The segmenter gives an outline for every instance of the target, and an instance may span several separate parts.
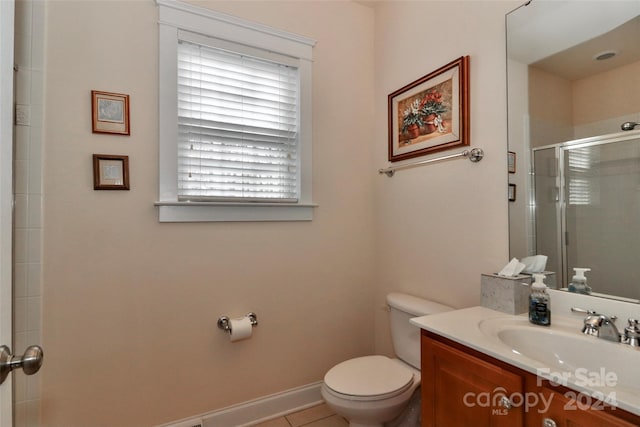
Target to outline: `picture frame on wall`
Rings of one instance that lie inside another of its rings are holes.
[[[116,93],[91,90],[92,106],[92,132],[97,133],[127,135],[130,135],[129,112],[129,95]]]
[[[517,173],[516,172],[516,153],[511,151],[508,151],[508,173],[513,174]]]
[[[388,95],[388,160],[393,162],[469,145],[469,56],[463,56],[449,63]]]
[[[128,156],[120,155],[93,154],[93,168],[94,190],[130,190],[129,177],[129,160]]]

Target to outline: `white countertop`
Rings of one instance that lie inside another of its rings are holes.
[[[554,379],[544,373],[558,371],[538,361],[522,355],[500,340],[497,335],[492,333],[482,326],[490,323],[493,318],[493,323],[509,322],[542,329],[551,333],[568,334],[576,334],[582,339],[594,339],[593,357],[610,357],[610,350],[614,348],[605,346],[624,346],[619,349],[638,361],[631,366],[619,366],[620,376],[629,371],[640,369],[640,349],[628,348],[626,345],[608,342],[595,337],[585,337],[581,332],[583,322],[581,317],[563,317],[552,314],[552,324],[548,327],[532,325],[528,321],[527,314],[515,316],[478,306],[437,314],[419,317],[411,319],[411,323],[421,328],[471,348],[526,371],[550,379]],[[613,393],[616,406],[640,416],[640,392],[623,387],[589,387],[570,379],[562,383],[570,388],[596,397],[609,396]]]

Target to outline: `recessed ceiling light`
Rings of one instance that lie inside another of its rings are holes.
[[[594,61],[595,60],[606,60],[616,56],[617,52],[612,50],[608,50],[610,51],[604,51],[597,54],[593,56]]]

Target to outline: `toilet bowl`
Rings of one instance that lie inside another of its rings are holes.
[[[380,427],[399,416],[420,384],[421,377],[419,371],[397,359],[392,359],[385,356],[365,356],[340,363],[327,372],[321,389],[321,393],[325,401],[335,412],[348,420],[351,427]]]
[[[409,402],[419,408],[419,396],[416,391],[423,380],[420,373],[420,329],[410,323],[410,318],[452,310],[450,307],[405,294],[394,293],[387,295],[390,317],[391,335],[397,359],[379,355],[359,357],[339,363],[326,373],[321,389],[322,396],[329,407],[349,421],[351,427],[381,427],[390,422],[398,426],[419,426],[419,409],[407,408]]]

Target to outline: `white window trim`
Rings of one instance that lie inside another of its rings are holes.
[[[314,209],[317,205],[312,202],[312,130],[311,99],[312,49],[316,42],[311,39],[224,14],[172,0],[156,0],[159,8],[159,199],[155,204],[159,208],[159,222],[260,221],[304,221],[312,219]],[[300,196],[297,203],[195,202],[178,201],[177,184],[177,51],[179,29],[270,51],[298,59],[300,74]]]

